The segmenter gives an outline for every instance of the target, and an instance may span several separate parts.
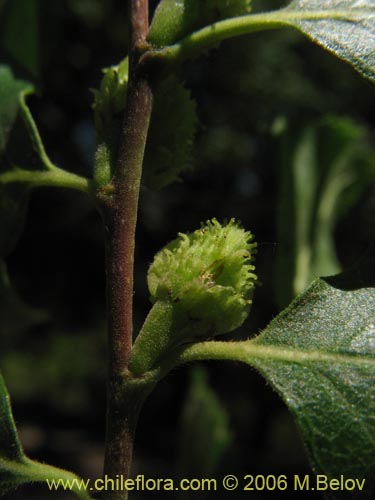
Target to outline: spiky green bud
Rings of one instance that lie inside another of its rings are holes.
[[[148,283],[152,301],[169,299],[183,312],[187,314],[192,320],[200,323],[203,334],[210,332],[215,335],[228,332],[240,326],[248,315],[256,276],[253,272],[255,268],[252,262],[256,243],[252,242],[253,236],[238,225],[233,219],[226,225],[221,225],[217,220],[213,219],[191,234],[182,234],[157,254],[148,272]]]
[[[224,225],[213,219],[191,234],[181,234],[156,255],[148,274],[148,283],[151,299],[154,305],[135,343],[130,367],[137,375],[155,367],[160,360],[174,348],[184,343],[197,341],[229,332],[242,325],[249,312],[256,278],[253,262],[256,245],[253,241],[253,235],[239,226],[234,219]]]

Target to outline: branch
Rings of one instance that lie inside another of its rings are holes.
[[[108,287],[110,372],[114,375],[122,374],[126,370],[130,357],[132,341],[133,272],[134,264],[135,232],[137,217],[138,202],[144,152],[152,107],[152,91],[145,75],[140,72],[137,65],[138,44],[144,41],[147,35],[148,16],[147,1],[143,0],[131,0],[130,7],[131,30],[130,37],[131,45],[130,49],[131,61],[129,82],[122,134],[120,140],[119,152],[113,180],[114,193],[109,206],[107,221],[108,225],[107,266]]]
[[[148,34],[149,24],[148,5],[148,1],[142,0],[130,0],[130,21],[131,25],[130,36],[130,46],[132,50],[136,49],[144,44],[146,40]]]

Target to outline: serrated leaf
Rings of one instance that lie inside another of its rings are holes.
[[[179,472],[187,477],[211,477],[216,471],[221,459],[231,443],[232,439],[232,434],[230,430],[228,415],[209,384],[206,371],[200,367],[196,367],[191,372],[191,378],[189,390],[187,394],[182,412],[180,427]]]
[[[364,76],[375,82],[375,59],[373,55],[375,51],[375,0],[294,0],[285,8],[275,11],[237,17],[214,22],[201,29],[189,34],[174,44],[158,52],[158,57],[164,57],[169,61],[182,61],[187,58],[194,58],[200,53],[218,45],[221,41],[234,37],[258,31],[286,27],[294,27],[334,54],[352,65]],[[168,26],[164,29],[169,32]]]
[[[2,35],[2,43],[5,49],[21,67],[27,71],[32,77],[38,77],[40,72],[40,51],[38,33],[38,20],[39,0],[13,0],[6,3],[5,17]]]
[[[219,20],[237,16],[250,12],[250,0],[208,0],[204,1],[198,0],[162,0],[156,9],[150,28],[148,39],[151,43],[160,46],[171,44],[179,39],[195,30]]]
[[[353,65],[356,69],[366,77],[375,80],[375,0],[293,0],[286,10],[294,14],[290,23],[306,34],[312,39],[337,56]],[[326,12],[326,18],[318,16],[314,19],[314,13]],[[311,18],[305,17],[310,13],[312,14]]]
[[[36,482],[46,483],[47,480],[56,480],[61,479],[65,481],[78,481],[71,490],[84,500],[88,500],[91,498],[84,489],[79,489],[79,478],[72,473],[44,464],[39,463],[31,460],[25,455],[17,432],[11,408],[10,399],[2,376],[0,373],[0,495],[17,488],[22,484]]]
[[[195,102],[191,97],[190,92],[173,76],[165,79],[156,86],[154,93],[154,103],[145,151],[142,182],[152,189],[161,189],[174,182],[180,180],[180,175],[192,167],[192,147],[198,121]],[[114,171],[117,154],[128,81],[128,57],[118,65],[106,69],[99,90],[94,90],[94,101],[93,105],[98,145],[95,164],[95,179],[98,185],[105,185],[110,181]]]
[[[179,180],[182,173],[192,168],[192,155],[193,143],[198,121],[195,102],[192,98],[190,92],[174,77],[170,77],[159,86],[155,93],[154,106],[151,118],[148,141],[146,147],[142,182],[154,189],[161,189],[172,183]]]
[[[278,219],[279,247],[277,266],[277,294],[280,307],[285,307],[297,294],[302,292],[317,276],[336,274],[340,269],[333,238],[333,233],[336,220],[356,202],[363,189],[375,182],[375,154],[367,139],[365,129],[346,118],[328,117],[301,129],[288,131],[285,140],[280,182]]]
[[[32,85],[28,82],[21,80],[15,79],[11,71],[8,67],[0,65],[0,158],[4,153],[13,127],[18,116],[20,103],[20,96],[23,94],[30,93],[33,89]]]
[[[187,348],[179,361],[190,361],[194,359],[222,359],[242,361],[258,369],[282,397],[295,418],[308,450],[315,473],[334,478],[351,478],[361,482],[365,479],[363,491],[326,491],[330,498],[373,499],[375,491],[375,272],[372,249],[356,268],[335,277],[318,279],[286,309],[274,319],[266,329],[256,338],[241,342],[209,342]],[[311,486],[316,486],[312,478]]]

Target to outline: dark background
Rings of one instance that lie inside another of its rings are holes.
[[[194,152],[195,170],[184,176],[184,181],[157,192],[142,186],[137,235],[136,266],[135,318],[137,331],[149,307],[145,274],[154,254],[179,231],[195,230],[204,219],[236,217],[255,234],[258,244],[257,271],[263,285],[257,289],[252,313],[243,328],[230,337],[245,338],[258,332],[277,314],[274,285],[274,264],[278,249],[276,222],[278,206],[278,170],[279,144],[272,131],[275,120],[281,117],[298,126],[328,114],[347,115],[370,129],[374,109],[373,88],[349,67],[293,31],[286,30],[259,34],[223,43],[221,48],[184,67],[184,79],[198,103],[199,125]],[[9,272],[13,283],[25,302],[46,315],[47,320],[30,328],[22,328],[10,337],[2,336],[0,343],[1,367],[12,398],[14,413],[27,454],[34,458],[75,471],[83,477],[100,477],[103,454],[105,399],[105,282],[103,232],[100,216],[83,194],[50,188],[38,190],[33,194],[23,236],[8,260]],[[126,54],[126,2],[118,0],[66,0],[58,2],[41,1],[40,14],[41,72],[37,82],[38,94],[29,99],[29,103],[51,158],[61,167],[90,177],[95,147],[91,89],[99,86],[102,67],[117,63]],[[210,362],[205,365],[209,382],[227,415],[232,438],[214,474],[304,474],[311,473],[305,451],[293,421],[280,399],[255,371],[239,364]],[[185,476],[187,470],[178,470],[180,416],[189,384],[191,367],[183,367],[161,382],[146,404],[139,423],[135,453],[134,472],[153,477],[173,477],[175,473]],[[353,263],[365,248],[369,233],[370,192],[365,192],[361,199],[336,225],[335,234],[338,255],[344,267]],[[33,485],[6,497],[10,499],[44,498],[44,489]],[[256,494],[256,498],[288,498],[294,494],[289,490],[285,493]],[[230,493],[216,493],[216,498],[247,498],[248,493]],[[134,498],[159,498],[157,494],[135,493]],[[261,6],[280,7],[283,2],[256,2]],[[54,498],[74,498],[66,493],[54,493]],[[11,58],[3,49],[1,60],[12,63]],[[320,498],[318,494],[308,493],[305,498]],[[17,75],[23,73],[13,64]]]

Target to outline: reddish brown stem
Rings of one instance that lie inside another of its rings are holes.
[[[131,352],[133,323],[132,315],[133,305],[133,278],[135,237],[139,192],[144,152],[152,108],[152,91],[147,77],[138,64],[139,55],[144,51],[148,27],[148,0],[129,0],[130,34],[130,72],[122,135],[120,141],[117,164],[113,179],[114,191],[105,209],[105,218],[107,234],[107,282],[109,362],[106,446],[104,472],[107,477],[115,479],[118,474],[127,479],[130,473],[135,427],[139,411],[145,392],[143,387],[132,382],[128,369]],[[104,495],[105,500],[125,500],[128,492],[108,491]]]
[[[132,339],[133,276],[136,223],[139,191],[144,151],[152,105],[152,93],[148,81],[142,76],[134,75],[129,84],[124,126],[117,167],[113,182],[115,188],[111,205],[107,213],[107,228],[108,234],[107,257],[107,267],[109,318],[109,340],[110,374],[115,375],[123,374],[126,370],[130,358]]]

